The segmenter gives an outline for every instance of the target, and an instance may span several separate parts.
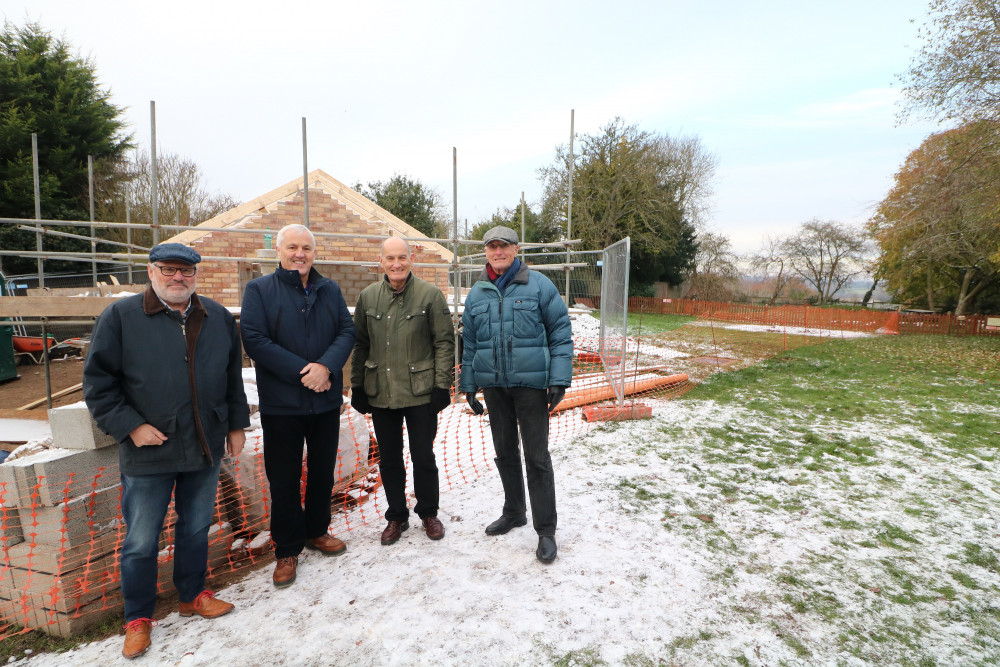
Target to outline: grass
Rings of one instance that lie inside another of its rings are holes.
[[[682,315],[629,312],[627,319],[629,335],[636,336],[647,336],[665,333],[675,330],[696,319],[695,317]],[[600,315],[599,311],[595,311],[591,314],[597,319]]]
[[[13,635],[0,642],[0,663],[6,664],[11,658],[18,659],[30,655],[42,653],[57,653],[64,652],[83,644],[108,637],[119,632],[124,624],[124,617],[116,616],[105,620],[88,630],[68,638],[55,637],[39,631],[33,631]]]
[[[645,475],[620,480],[617,490],[634,516],[649,515],[706,563],[705,575],[721,589],[712,595],[715,617],[728,622],[680,629],[658,657],[682,664],[710,662],[740,646],[748,628],[770,627],[774,638],[771,657],[753,663],[738,653],[728,660],[736,664],[839,663],[851,655],[871,664],[997,664],[1000,656],[1000,533],[996,532],[1000,482],[995,473],[1000,440],[1000,338],[913,336],[828,340],[774,352],[775,334],[751,335],[703,326],[666,333],[664,340],[704,343],[713,334],[718,348],[756,350],[763,361],[734,371],[716,373],[667,407],[644,431],[637,428],[619,438],[633,442]],[[730,598],[731,585],[746,589]],[[703,416],[709,404],[717,418]]]

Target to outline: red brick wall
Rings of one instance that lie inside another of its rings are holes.
[[[381,238],[317,238],[318,260],[343,261],[376,261],[382,237],[388,236],[388,225],[366,222],[322,190],[311,189],[309,195],[310,229],[315,232],[329,232],[364,235],[377,235]],[[198,292],[230,307],[239,306],[242,298],[238,262],[205,260],[199,265]],[[191,244],[202,256],[249,257],[248,261],[257,262],[257,251],[265,247],[264,235],[258,234],[242,234],[238,232],[215,232],[198,239]],[[354,306],[362,289],[381,278],[381,268],[333,264],[315,266],[320,273],[337,281],[341,288],[348,306]],[[304,200],[301,193],[289,201],[279,203],[275,211],[266,213],[242,226],[249,229],[269,229],[273,231],[272,248],[276,243],[277,230],[288,224],[302,223],[304,219]],[[438,285],[444,292],[449,292],[447,268],[428,268],[415,269],[415,274]],[[412,242],[416,262],[442,262],[442,256]],[[267,273],[272,265],[264,264],[262,268]]]

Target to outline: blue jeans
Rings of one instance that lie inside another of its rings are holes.
[[[525,387],[494,387],[483,389],[488,409],[498,471],[504,489],[505,499],[502,513],[505,517],[519,519],[526,516],[524,483],[519,442],[522,446],[534,529],[539,536],[555,536],[557,520],[554,474],[548,447],[549,417],[545,390]]]
[[[199,471],[142,475],[121,475],[122,485],[121,510],[127,529],[121,556],[121,586],[124,599],[126,623],[141,618],[152,618],[155,607],[158,569],[157,564],[160,536],[172,494],[177,516],[175,530],[173,582],[182,602],[192,602],[204,589],[208,551],[208,535],[215,509],[220,465],[217,461],[214,466]]]

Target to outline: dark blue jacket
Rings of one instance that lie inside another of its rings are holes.
[[[241,311],[240,324],[245,352],[255,363],[260,410],[263,414],[272,415],[318,414],[339,408],[343,401],[343,369],[352,351],[355,340],[355,327],[338,284],[312,269],[309,277],[310,293],[306,294],[298,272],[278,267],[273,273],[254,280],[247,284]],[[322,364],[330,370],[331,389],[318,394],[301,384],[301,370],[312,361]]]
[[[545,389],[551,386],[570,387],[572,376],[573,342],[571,324],[566,306],[553,283],[546,277],[522,264],[502,295],[484,270],[466,298],[463,316],[463,348],[460,390],[466,392],[488,387],[529,387]]]
[[[183,325],[180,314],[165,307],[150,287],[144,294],[122,299],[105,309],[95,324],[83,372],[84,399],[99,427],[119,442],[120,472],[129,475],[198,471],[223,458],[228,431],[247,427],[250,422],[242,375],[242,355],[235,319],[223,306],[209,299],[193,294],[191,312]],[[153,425],[168,437],[162,445],[136,447],[128,435],[145,422]]]

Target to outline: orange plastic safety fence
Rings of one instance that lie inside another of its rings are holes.
[[[55,441],[53,448],[17,457],[0,465],[0,638],[35,627],[62,637],[78,632],[122,610],[119,563],[124,527],[119,508],[121,491],[116,446],[88,450],[64,449]],[[675,397],[712,373],[749,365],[792,347],[817,343],[855,329],[827,329],[825,337],[774,321],[798,321],[788,311],[732,308],[720,311],[701,309],[700,317],[673,331],[646,335],[640,330],[602,349],[594,317],[575,314],[573,383],[549,424],[552,444],[571,443],[594,426],[591,420],[644,415],[638,402],[649,397]],[[270,497],[263,462],[263,446],[259,429],[251,429],[244,452],[222,464],[216,517],[209,531],[208,578],[273,558],[268,529]],[[330,532],[337,536],[381,520],[386,507],[378,471],[378,454],[369,420],[349,407],[342,414]],[[440,415],[435,448],[443,493],[492,472],[494,456],[488,415],[475,417],[460,395]],[[164,523],[159,561],[159,592],[165,595],[172,593],[172,550],[175,515],[171,508]],[[827,319],[828,326],[845,326],[845,320]],[[412,475],[408,473],[408,498],[412,499]],[[778,314],[774,320],[764,321],[767,314]]]

